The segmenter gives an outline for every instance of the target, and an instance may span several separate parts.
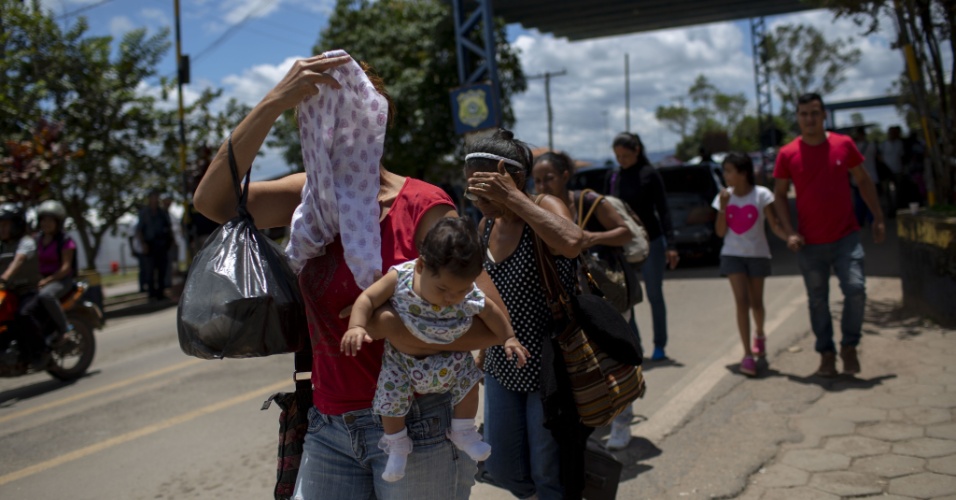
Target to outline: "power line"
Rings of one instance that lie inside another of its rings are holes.
[[[55,17],[55,19],[59,20],[68,17],[74,16],[80,13],[87,11],[105,4],[110,2],[113,0],[102,0],[95,3],[80,7],[69,12],[66,12]]]
[[[265,0],[260,3],[258,7],[249,11],[245,17],[235,24],[231,26],[209,45],[201,51],[193,58],[194,61],[198,61],[205,55],[216,48],[233,35],[249,20],[255,15],[262,11],[267,6],[275,0]]]

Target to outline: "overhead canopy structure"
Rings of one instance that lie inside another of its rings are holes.
[[[526,28],[532,28],[561,37],[577,40],[670,28],[783,14],[815,8],[813,4],[804,0],[540,0],[494,0],[493,5],[494,15],[502,17],[509,23],[519,23]]]
[[[807,0],[445,0],[452,4],[460,82],[463,87],[483,81],[490,81],[494,90],[499,88],[491,19],[498,15],[508,23],[518,23],[527,29],[535,29],[574,41],[609,36],[702,24],[747,19],[751,19],[751,41],[753,45],[759,128],[763,130],[764,118],[772,114],[769,74],[758,53],[762,50],[759,44],[766,30],[765,16],[778,15],[817,8]],[[479,30],[482,46],[472,40]]]

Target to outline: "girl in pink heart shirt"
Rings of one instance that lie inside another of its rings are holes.
[[[765,221],[769,222],[771,228],[776,235],[785,240],[786,236],[773,209],[774,194],[767,188],[755,184],[753,163],[748,155],[740,153],[731,153],[724,159],[722,167],[727,188],[723,189],[715,198],[711,206],[719,212],[715,224],[716,233],[724,238],[720,263],[720,272],[729,279],[736,303],[736,319],[745,354],[739,370],[747,376],[757,376],[756,356],[765,356],[766,351],[764,326],[765,312],[763,301],[764,279],[771,274],[771,255],[765,231]],[[750,344],[750,316],[752,312],[755,325],[755,335],[753,348]]]

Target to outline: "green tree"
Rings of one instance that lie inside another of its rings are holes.
[[[681,104],[672,106],[658,106],[655,112],[655,117],[670,131],[680,136],[682,140],[687,137],[692,123],[692,118],[690,110]]]
[[[863,29],[864,35],[880,31],[882,23],[890,19],[897,36],[895,46],[902,51],[909,64],[902,78],[892,86],[892,91],[902,95],[901,110],[906,116],[911,129],[921,131],[929,147],[935,198],[940,201],[956,204],[956,67],[953,63],[956,52],[956,0],[817,0],[820,6],[832,9],[838,17],[849,17]]]
[[[325,29],[320,34],[312,52],[319,53],[334,48],[344,48],[356,59],[369,63],[384,81],[396,109],[391,127],[386,135],[383,161],[392,171],[420,178],[441,179],[443,174],[459,167],[453,156],[461,149],[462,138],[454,132],[449,90],[459,85],[451,5],[438,0],[411,1],[399,0],[338,0]],[[508,128],[515,122],[510,97],[526,89],[526,84],[516,51],[507,43],[503,22],[498,22],[495,27],[497,62],[501,87],[502,124]],[[280,121],[269,144],[286,149],[285,160],[301,168],[301,155],[297,151],[299,138],[292,117],[288,113]]]
[[[829,40],[817,29],[808,25],[780,25],[771,33],[766,35],[762,41],[762,55],[770,71],[775,77],[774,89],[781,101],[781,115],[790,116],[795,110],[797,98],[806,92],[816,92],[824,96],[830,94],[846,80],[846,70],[860,61],[861,53],[859,49],[848,48],[853,38]]]
[[[179,156],[180,140],[178,110],[173,109],[158,113],[159,126],[162,133],[160,137],[161,153],[164,162],[178,166],[170,173],[174,174],[162,184],[174,192],[181,192],[185,185],[187,196],[191,194],[220,146],[226,139],[235,125],[251,111],[251,106],[239,103],[234,97],[221,104],[222,89],[204,88],[197,99],[184,107],[184,123],[187,147],[184,172],[178,168],[180,161]],[[163,80],[164,92],[162,97],[166,98],[173,88],[173,82]]]
[[[675,154],[678,158],[687,159],[697,155],[702,147],[712,152],[734,146],[734,142],[729,137],[728,131],[736,130],[744,117],[747,101],[744,94],[724,94],[701,73],[688,90],[687,99],[691,103],[691,107],[684,106],[685,99],[681,98],[678,105],[657,107],[655,117],[670,130],[680,135],[681,139],[675,148]]]
[[[87,35],[88,25],[83,17],[63,29],[42,9],[38,0],[25,4],[12,0],[0,0],[0,48],[5,49],[0,65],[0,107],[3,111],[0,146],[4,148],[3,157],[10,156],[6,145],[29,138],[34,123],[56,123],[60,128],[57,141],[71,157],[48,168],[48,195],[63,202],[76,228],[87,259],[86,266],[92,269],[103,235],[114,228],[119,218],[131,211],[146,189],[163,183],[175,166],[156,154],[161,131],[153,99],[136,90],[141,82],[155,75],[155,67],[169,46],[167,30],[148,36],[144,29],[129,32],[114,47],[113,38]]]

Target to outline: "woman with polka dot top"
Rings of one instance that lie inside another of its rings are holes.
[[[485,463],[485,472],[493,482],[507,489],[518,498],[560,499],[579,498],[583,484],[583,445],[588,431],[580,426],[569,388],[560,383],[563,363],[554,364],[555,354],[551,338],[554,328],[535,255],[535,236],[539,237],[553,256],[563,285],[570,291],[574,286],[574,262],[583,246],[583,233],[573,221],[573,216],[563,201],[549,194],[535,200],[517,186],[525,186],[532,166],[532,155],[527,145],[514,139],[511,131],[499,130],[492,136],[478,140],[469,147],[465,167],[469,196],[483,215],[479,230],[487,247],[485,267],[508,309],[512,325],[518,339],[530,352],[525,366],[520,368],[497,346],[489,348],[478,358],[485,371],[485,439],[496,451]]]

